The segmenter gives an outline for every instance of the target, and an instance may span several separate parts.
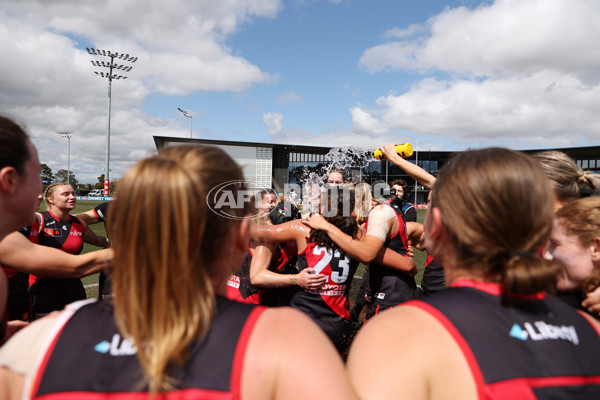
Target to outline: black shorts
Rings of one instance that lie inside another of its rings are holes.
[[[53,288],[46,284],[41,287],[36,287],[37,283],[30,288],[31,306],[31,318],[34,320],[54,311],[61,310],[68,304],[80,300],[86,299],[86,293],[81,281],[77,279],[70,279],[69,282],[63,282],[53,290],[47,290]],[[44,278],[43,280],[51,278]]]

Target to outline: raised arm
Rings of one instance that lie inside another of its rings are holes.
[[[415,180],[425,187],[427,189],[431,190],[436,180],[435,177],[417,165],[399,156],[396,151],[394,144],[388,144],[380,148],[386,159],[388,161],[399,167]]]
[[[78,278],[112,268],[113,253],[111,249],[95,251],[80,255],[72,255],[58,249],[35,244],[31,242],[19,232],[13,232],[0,241],[0,264],[21,272],[45,276],[68,278]]]

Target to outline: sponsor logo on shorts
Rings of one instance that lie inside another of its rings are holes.
[[[317,294],[323,296],[340,296],[344,295],[345,291],[324,290],[317,290],[305,289],[305,292],[312,294]]]
[[[513,325],[509,333],[509,336],[524,341],[531,339],[532,341],[547,340],[567,340],[578,346],[579,341],[576,329],[573,325],[568,326],[564,325],[559,326],[550,324],[543,321],[538,321],[531,323],[527,322],[523,324],[523,327],[517,324]]]
[[[133,355],[137,353],[137,349],[132,339],[124,339],[118,334],[114,334],[110,342],[107,340],[102,341],[94,346],[94,350],[99,353],[106,354],[113,356],[124,356]]]
[[[324,284],[320,289],[316,290],[305,289],[306,292],[313,294],[318,294],[324,296],[343,296],[346,292],[347,285],[341,284]]]

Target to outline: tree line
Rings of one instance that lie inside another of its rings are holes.
[[[54,182],[68,182],[71,184],[78,194],[82,192],[87,192],[96,189],[103,189],[104,185],[104,173],[97,177],[98,181],[97,183],[79,183],[74,174],[73,171],[68,172],[66,169],[60,169],[54,174],[51,168],[47,164],[43,163],[41,165],[41,176],[42,182],[45,186]],[[110,193],[114,192],[115,186],[118,180],[112,180],[110,183]]]

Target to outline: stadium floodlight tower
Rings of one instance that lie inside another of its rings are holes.
[[[186,117],[190,119],[190,138],[192,138],[192,119],[193,117],[189,112],[178,107],[178,110]]]
[[[57,133],[62,136],[67,138],[68,140],[68,158],[67,177],[67,184],[70,184],[70,142],[71,136],[74,132],[66,131],[58,131]]]
[[[96,56],[101,56],[110,58],[110,62],[102,61],[91,61],[92,65],[109,69],[108,73],[94,71],[95,74],[108,79],[108,116],[106,140],[106,164],[104,182],[104,196],[109,196],[109,181],[110,147],[110,133],[111,111],[111,90],[112,80],[127,79],[127,76],[121,75],[119,74],[131,71],[132,67],[118,64],[115,64],[115,58],[119,60],[134,63],[137,61],[138,57],[134,57],[127,54],[119,53],[92,48],[86,48],[89,54]],[[119,70],[118,73],[113,74],[113,70]]]

